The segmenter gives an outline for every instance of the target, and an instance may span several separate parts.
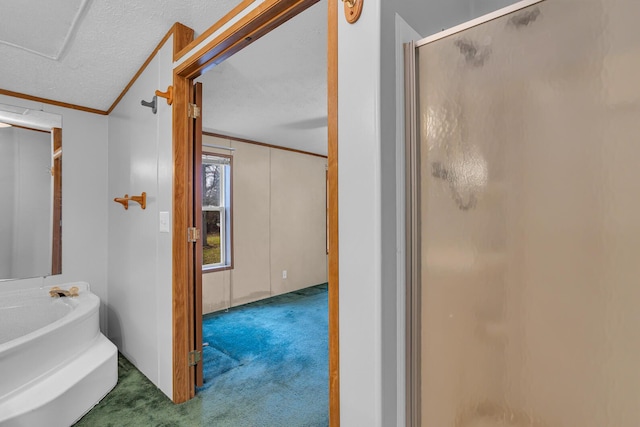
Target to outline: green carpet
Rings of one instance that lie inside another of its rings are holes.
[[[311,427],[328,426],[328,396],[327,285],[324,284],[208,315],[203,318],[203,338],[208,345],[203,349],[204,372],[204,386],[198,390],[195,398],[183,404],[175,405],[123,357],[119,356],[119,381],[114,390],[75,425],[92,427],[123,426],[165,427],[174,426],[215,426],[246,427],[261,426]]]

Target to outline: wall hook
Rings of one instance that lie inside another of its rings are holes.
[[[173,87],[169,85],[166,92],[161,92],[160,90],[156,90],[155,93],[156,95],[161,97],[166,98],[167,102],[168,105],[172,105],[173,99]]]
[[[145,101],[143,100],[141,101],[141,105],[152,108],[153,115],[157,113],[157,96],[154,96],[152,101],[150,102]]]
[[[129,205],[129,201],[133,201],[139,203],[142,209],[146,209],[146,192],[142,192],[140,196],[131,196],[131,197],[127,194],[125,194],[123,198],[114,198],[114,202],[120,203],[124,206],[125,210],[128,210]]]
[[[359,18],[362,12],[363,4],[363,0],[343,0],[344,11],[345,17],[347,21],[352,24],[356,22]]]

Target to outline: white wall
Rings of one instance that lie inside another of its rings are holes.
[[[403,380],[397,348],[405,345],[399,332],[405,328],[398,324],[403,317],[404,304],[397,295],[402,293],[397,259],[403,251],[398,225],[402,221],[396,209],[398,201],[398,144],[396,129],[396,14],[423,37],[466,21],[480,14],[505,5],[505,1],[437,0],[419,2],[406,0],[377,0],[365,3],[361,19],[354,26],[346,23],[339,3],[339,155],[340,301],[340,356],[341,422],[346,425],[382,426],[401,424],[404,409],[396,397],[402,392]]]
[[[165,90],[172,82],[172,39],[170,38],[109,116],[108,185],[108,218],[109,239],[108,284],[110,297],[108,310],[109,336],[128,359],[168,396],[172,397],[172,330],[171,233],[159,233],[159,213],[172,211],[172,156],[171,109],[163,98],[158,98],[158,113],[154,115],[151,109],[140,105],[141,100],[151,101],[156,89]],[[137,202],[130,202],[128,211],[112,200],[116,197],[139,195],[143,192],[147,192],[147,207],[143,211]]]
[[[62,115],[63,172],[62,177],[63,192],[62,197],[62,274],[45,278],[6,281],[0,283],[2,289],[11,289],[62,284],[74,281],[86,281],[90,283],[92,291],[101,298],[101,329],[106,332],[106,306],[108,302],[107,281],[107,184],[107,116],[98,115],[51,105],[0,95],[0,103],[39,110]]]
[[[85,281],[90,283],[92,291],[101,298],[101,329],[115,342],[126,356],[168,396],[172,396],[171,251],[171,233],[158,233],[158,212],[172,210],[172,158],[171,109],[163,99],[159,99],[158,114],[153,116],[151,110],[140,105],[140,99],[150,100],[156,89],[164,89],[172,83],[172,40],[170,39],[109,117],[0,95],[0,103],[45,111],[62,115],[63,170],[62,175],[62,274],[45,278],[3,281],[0,285],[4,290]],[[138,194],[143,191],[148,192],[147,209],[143,211],[133,203],[127,212],[113,201],[113,197]]]
[[[326,233],[326,158],[319,157],[222,138],[205,135],[202,142],[220,146],[227,146],[234,149],[232,170],[233,178],[233,269],[203,273],[203,312],[207,313],[326,282],[327,278]],[[203,147],[209,151],[218,151],[224,155],[230,152]],[[282,278],[282,270],[287,270],[287,279]]]

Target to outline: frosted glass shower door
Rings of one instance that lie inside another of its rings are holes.
[[[633,0],[546,0],[445,36],[420,42],[417,49],[419,172],[420,324],[420,377],[421,425],[429,427],[640,427],[640,32],[637,21],[640,16],[640,2]]]

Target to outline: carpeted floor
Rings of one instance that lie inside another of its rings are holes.
[[[106,427],[134,426],[139,427],[200,426],[261,427],[276,426],[297,427],[328,426],[328,361],[327,285],[324,284],[208,315],[203,318],[203,335],[206,346],[203,351],[204,369],[204,386],[197,391],[196,399],[176,406],[123,357],[119,358],[119,381],[115,389],[99,404],[79,421],[76,426]]]

